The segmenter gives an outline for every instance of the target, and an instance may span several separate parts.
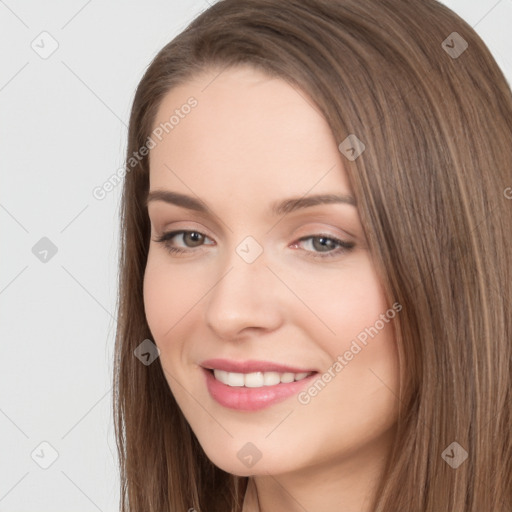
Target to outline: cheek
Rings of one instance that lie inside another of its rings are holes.
[[[336,376],[332,392],[340,386],[343,393],[347,393],[354,401],[354,406],[362,399],[366,400],[368,396],[380,397],[384,381],[392,390],[397,390],[398,366],[398,356],[393,325],[398,314],[387,301],[383,290],[369,258],[364,256],[339,269],[329,275],[317,275],[315,281],[301,286],[301,292],[307,300],[308,307],[317,315],[308,315],[303,317],[302,324],[326,355],[324,370]],[[336,361],[343,366],[333,366]]]
[[[320,337],[326,339],[334,347],[342,348],[345,341],[353,339],[367,328],[375,324],[390,307],[387,303],[379,280],[367,255],[363,254],[352,260],[346,266],[334,269],[330,272],[319,272],[308,279],[303,277],[298,281],[296,277],[294,286],[298,296],[303,300],[312,314],[303,316],[309,324],[313,339]],[[316,329],[316,336],[313,335],[313,329]]]
[[[154,264],[149,256],[144,276],[143,285],[143,295],[146,318],[151,331],[156,342],[164,331],[165,325],[169,323],[169,314],[175,311],[174,305],[168,302],[172,301],[174,295],[171,291],[170,284],[165,275],[158,271],[158,267]]]
[[[182,272],[171,270],[157,255],[153,256],[150,251],[143,281],[143,292],[145,312],[148,324],[157,344],[161,344],[177,330],[193,304],[196,296],[200,296],[200,290],[195,290],[193,280],[186,280]]]

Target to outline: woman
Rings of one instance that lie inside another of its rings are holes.
[[[511,510],[511,384],[512,152],[512,93],[501,71],[476,32],[449,9],[434,1],[222,0],[203,13],[155,57],[137,88],[130,120],[127,165],[122,207],[119,314],[116,342],[115,399],[116,430],[121,468],[122,511],[291,511],[300,510],[362,512]]]

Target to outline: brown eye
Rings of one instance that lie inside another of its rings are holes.
[[[331,250],[336,249],[338,244],[334,239],[325,237],[313,237],[312,240],[312,246],[316,251],[321,252],[327,252]]]
[[[195,248],[199,247],[202,245],[216,245],[208,237],[202,233],[190,230],[182,230],[178,231],[174,231],[165,233],[159,238],[154,241],[159,243],[163,243],[169,252],[175,254],[180,254],[188,252]],[[206,242],[208,239],[210,242]]]
[[[188,231],[183,233],[183,240],[188,247],[195,247],[200,245],[204,242],[205,236],[200,233],[192,231]]]

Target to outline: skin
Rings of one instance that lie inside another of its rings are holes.
[[[152,233],[144,284],[144,299],[147,318],[170,389],[208,457],[221,469],[237,475],[254,476],[261,511],[365,512],[395,435],[399,368],[392,320],[306,405],[299,403],[296,395],[260,411],[238,411],[223,407],[209,395],[199,363],[213,357],[241,360],[258,359],[326,372],[365,328],[373,325],[391,306],[386,301],[366,243],[357,208],[349,204],[321,204],[276,217],[269,211],[273,201],[324,193],[353,195],[344,167],[344,158],[325,120],[305,93],[247,66],[222,71],[211,70],[171,90],[160,105],[154,126],[164,121],[192,95],[199,104],[150,151],[150,190],[170,190],[200,198],[214,213],[204,214],[158,200],[148,202]],[[247,236],[252,236],[264,251],[253,263],[246,263],[235,250]],[[203,233],[193,238],[176,235],[168,244],[188,250],[186,254],[173,254],[157,239],[165,232],[181,229]],[[249,441],[261,452],[261,459],[250,469],[239,460],[236,453]],[[327,257],[340,246],[318,243],[320,234],[355,244],[352,249]]]

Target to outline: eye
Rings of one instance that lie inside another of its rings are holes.
[[[173,231],[165,233],[154,242],[163,243],[168,251],[172,253],[184,253],[189,252],[195,248],[205,244],[205,240],[210,240],[206,235],[198,231],[186,230],[181,230],[177,231]],[[178,247],[174,245],[173,240],[175,239],[180,239],[180,238],[185,247]],[[211,243],[206,245],[212,245]]]
[[[309,248],[305,249],[309,256],[316,258],[323,258],[336,256],[349,251],[354,248],[355,243],[341,240],[331,236],[323,234],[320,234],[303,237],[293,244],[295,248],[299,246],[301,242],[305,242],[303,245]]]
[[[304,251],[308,257],[319,258],[333,257],[349,251],[354,248],[355,243],[346,241],[324,234],[318,234],[301,238],[291,246],[295,248],[305,247]],[[203,233],[191,230],[178,230],[165,233],[154,242],[162,243],[170,253],[175,254],[191,253],[196,248],[206,245],[214,245],[216,244]],[[181,247],[175,244],[181,239]],[[206,242],[210,239],[210,243]]]

